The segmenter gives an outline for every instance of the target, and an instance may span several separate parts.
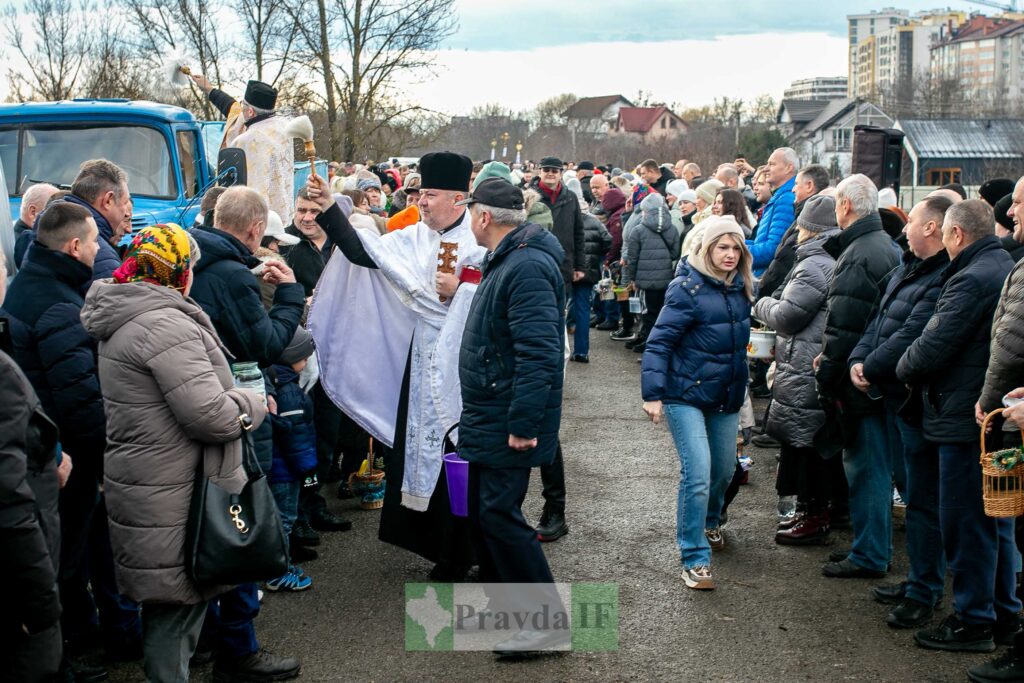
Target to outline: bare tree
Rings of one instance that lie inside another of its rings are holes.
[[[298,34],[294,21],[284,0],[239,0],[238,13],[242,21],[246,38],[241,51],[244,62],[255,64],[255,79],[276,85],[291,65],[290,58]]]
[[[526,114],[533,128],[564,125],[566,121],[564,113],[580,99],[572,93],[565,93],[548,98],[537,104],[531,111]]]
[[[6,25],[7,41],[23,64],[21,68],[9,65],[7,71],[11,101],[70,99],[74,95],[92,44],[91,17],[91,5],[84,1],[77,9],[70,0],[27,0],[21,13],[29,18],[29,30],[23,33],[19,24],[19,14],[14,3],[5,7],[1,15]]]
[[[195,61],[191,66],[205,75],[214,83],[222,82],[221,64],[223,48],[219,33],[223,31],[223,23],[219,16],[224,8],[223,0],[122,0],[138,33],[138,40],[134,45],[139,55],[149,60],[152,66],[159,65],[166,56],[177,53]],[[200,112],[207,118],[213,118],[217,113],[200,90],[195,88],[177,91],[180,105]]]
[[[289,8],[302,44],[296,59],[307,68],[315,70],[322,81],[331,141],[331,153],[334,158],[352,159],[365,149],[367,141],[399,127],[402,122],[425,112],[424,108],[403,98],[399,85],[403,82],[429,77],[433,64],[431,53],[457,28],[454,0],[317,0],[316,5],[298,0],[291,0]],[[332,54],[345,55],[335,59]]]
[[[755,123],[774,123],[778,110],[778,104],[774,98],[768,94],[762,94],[747,103],[747,116],[749,121]]]

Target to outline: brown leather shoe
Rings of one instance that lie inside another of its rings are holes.
[[[791,527],[777,532],[775,538],[776,543],[783,545],[812,545],[823,544],[828,539],[829,529],[828,515],[822,514],[815,515],[807,514]]]

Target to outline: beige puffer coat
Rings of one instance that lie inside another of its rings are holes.
[[[91,286],[81,316],[86,330],[99,341],[99,374],[107,420],[107,447],[104,458],[104,483],[117,580],[120,591],[135,601],[194,605],[222,592],[225,588],[198,588],[185,573],[185,536],[196,471],[205,454],[206,474],[229,490],[240,491],[246,479],[241,466],[240,415],[247,412],[258,427],[266,414],[262,399],[253,392],[234,388],[230,367],[209,319],[194,301],[169,288],[141,282],[124,284],[102,279]]]

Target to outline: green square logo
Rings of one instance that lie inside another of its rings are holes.
[[[405,588],[406,607],[405,614],[405,646],[407,651],[452,651],[454,645],[453,584],[431,583],[406,583]]]
[[[571,585],[572,603],[572,651],[613,651],[618,649],[619,627],[619,598],[618,585],[613,583],[575,583]]]

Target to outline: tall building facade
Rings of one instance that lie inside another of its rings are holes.
[[[1021,80],[1024,76],[1024,21],[1012,14],[996,18],[974,16],[957,28],[945,32],[931,48],[931,71],[934,78],[947,81],[957,81],[960,86],[977,97],[995,101],[1019,100],[1023,94]]]
[[[848,96],[852,98],[869,96],[877,71],[877,44],[875,37],[888,32],[891,28],[909,23],[910,15],[908,11],[890,7],[863,14],[848,15],[848,45],[849,53]],[[869,43],[862,50],[861,43]]]
[[[800,100],[829,100],[846,98],[848,90],[848,78],[841,76],[833,77],[817,77],[797,80],[792,82],[789,87],[784,90],[783,99]]]

